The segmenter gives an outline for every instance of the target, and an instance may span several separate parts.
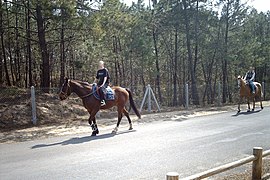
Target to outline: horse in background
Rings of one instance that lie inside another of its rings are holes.
[[[99,132],[95,117],[97,112],[101,109],[109,109],[115,106],[117,107],[118,115],[118,120],[117,124],[112,133],[117,133],[123,114],[127,117],[129,124],[130,125],[129,130],[133,129],[131,120],[129,116],[129,112],[126,110],[125,106],[128,101],[129,100],[131,107],[139,118],[141,118],[141,116],[138,110],[135,105],[132,95],[131,90],[120,87],[117,86],[112,88],[114,92],[115,96],[114,100],[110,100],[106,101],[106,105],[105,106],[101,106],[100,100],[99,100],[94,96],[95,90],[93,90],[94,86],[93,84],[88,84],[88,83],[76,80],[70,80],[66,77],[65,81],[62,86],[61,91],[59,95],[60,100],[65,100],[71,93],[75,93],[76,94],[82,99],[84,107],[85,107],[90,115],[88,121],[93,130],[92,135],[92,136],[96,136]]]
[[[262,88],[261,84],[257,82],[254,82],[255,87],[255,91],[254,95],[251,91],[250,87],[246,81],[240,76],[238,76],[238,86],[240,89],[240,99],[238,105],[238,113],[240,113],[240,103],[241,103],[243,98],[247,98],[248,108],[248,110],[246,111],[250,112],[250,100],[254,101],[253,102],[253,106],[252,111],[254,111],[255,107],[255,98],[258,97],[260,101],[261,109],[263,109],[262,100],[263,95]]]

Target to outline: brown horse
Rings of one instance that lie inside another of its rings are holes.
[[[106,105],[101,107],[100,100],[98,100],[94,97],[93,92],[93,88],[92,90],[93,85],[83,82],[76,80],[70,80],[66,78],[64,83],[62,86],[60,94],[59,93],[60,100],[65,100],[71,93],[75,93],[76,94],[82,99],[84,107],[86,108],[90,115],[88,122],[92,128],[93,132],[92,131],[92,136],[94,136],[99,133],[95,117],[97,112],[101,109],[107,109],[111,108],[115,106],[117,107],[118,115],[118,120],[117,124],[112,133],[116,133],[118,130],[119,125],[123,116],[123,113],[127,118],[130,126],[128,130],[132,130],[132,123],[128,112],[125,107],[126,104],[129,99],[130,103],[130,104],[136,115],[140,118],[141,118],[141,116],[135,105],[132,95],[130,90],[120,87],[117,86],[112,88],[115,93],[115,99],[113,100],[107,100]]]
[[[238,86],[240,89],[240,98],[238,106],[238,114],[241,110],[240,109],[240,104],[243,98],[243,97],[247,98],[248,108],[248,113],[250,110],[250,99],[253,100],[253,107],[252,111],[254,111],[255,107],[255,98],[258,97],[260,101],[261,109],[263,109],[262,102],[262,95],[263,97],[262,87],[260,83],[256,82],[254,82],[254,84],[256,87],[255,94],[252,93],[249,84],[240,76],[238,76]]]

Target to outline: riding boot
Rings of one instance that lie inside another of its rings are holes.
[[[252,94],[255,94],[255,85],[252,83],[251,82]]]
[[[101,106],[105,106],[106,104],[103,91],[101,87],[99,90],[100,94],[101,104]]]

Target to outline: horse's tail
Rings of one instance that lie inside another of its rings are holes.
[[[136,109],[136,105],[135,105],[131,91],[128,89],[125,90],[129,93],[129,98],[130,104],[135,113],[139,119],[141,119],[141,115],[137,108]]]
[[[260,96],[262,99],[263,95],[263,91],[262,86],[261,84],[257,82],[256,84],[258,88],[258,91],[260,92]]]
[[[259,86],[261,93],[261,98],[263,98],[263,89],[261,84],[259,84]]]

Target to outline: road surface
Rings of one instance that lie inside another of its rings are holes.
[[[109,131],[103,131],[98,137],[90,137],[90,134],[83,134],[17,143],[7,144],[0,144],[0,176],[1,180],[10,179],[25,179],[29,180],[44,179],[91,179],[95,180],[128,179],[164,179],[167,172],[174,171],[178,172],[181,177],[185,177],[247,156],[252,154],[252,148],[259,145],[265,149],[270,149],[270,107],[266,107],[264,110],[251,113],[242,113],[236,116],[235,112],[231,112],[207,116],[190,118],[184,121],[180,119],[172,120],[165,119],[156,122],[140,124],[134,124],[135,130],[131,131],[125,131],[126,127],[121,127],[119,132],[116,136],[111,135]]]

